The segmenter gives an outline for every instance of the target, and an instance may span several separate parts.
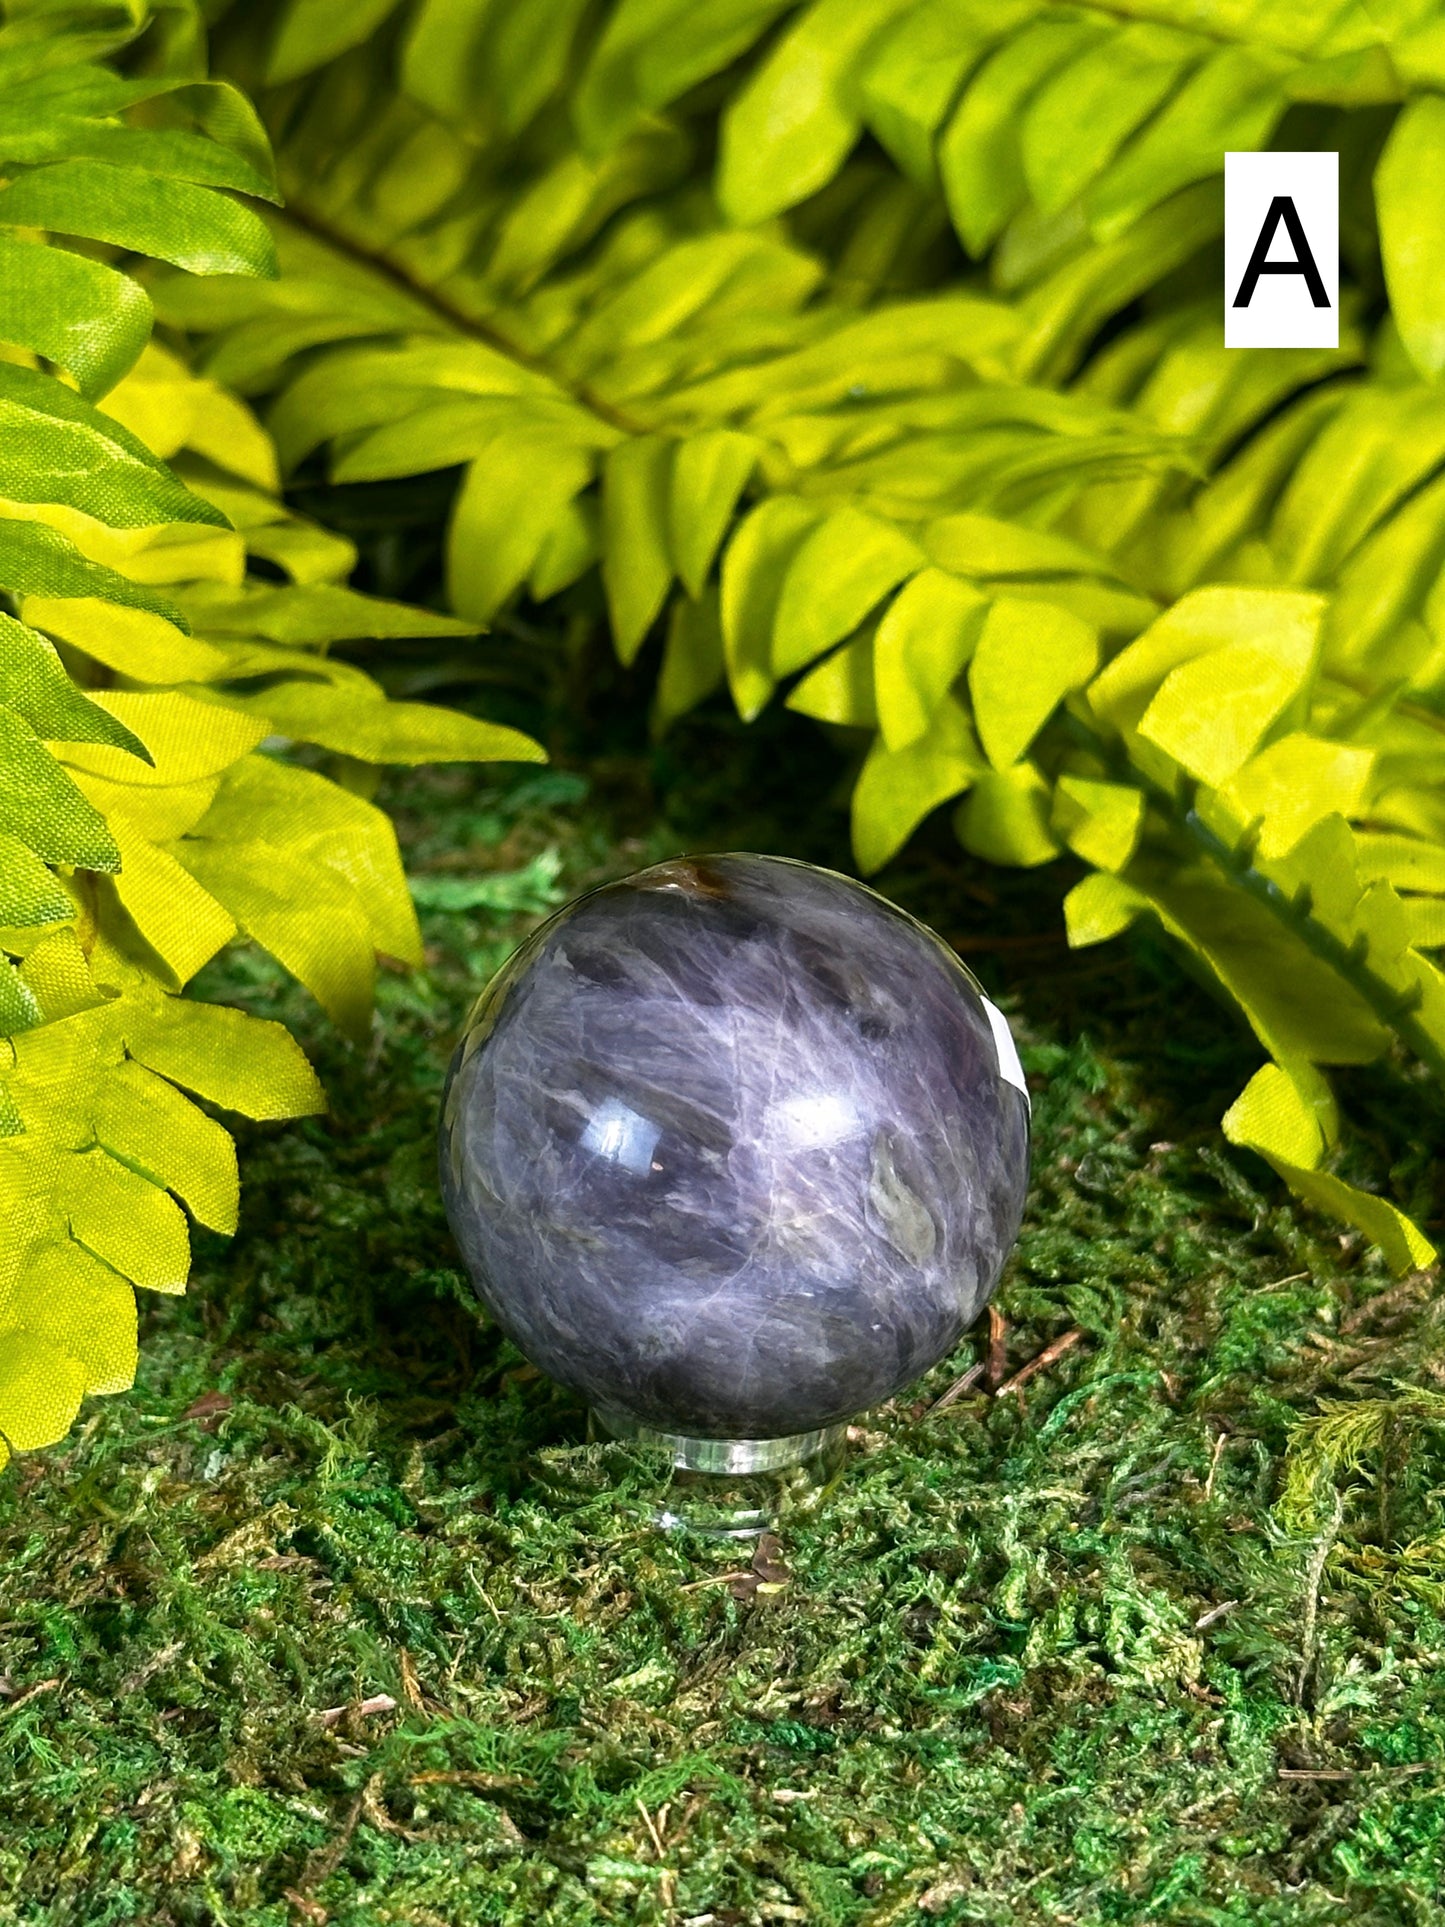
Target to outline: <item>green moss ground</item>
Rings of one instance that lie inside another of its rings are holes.
[[[593,758],[587,773],[433,771],[389,790],[426,903],[427,970],[386,976],[371,1050],[344,1047],[263,957],[236,950],[208,974],[208,990],[297,1024],[335,1100],[331,1118],[244,1133],[245,1221],[235,1241],[204,1240],[189,1297],[144,1305],[142,1371],[133,1395],[91,1403],[68,1445],[18,1462],[0,1481],[0,1924],[10,1926],[548,1923],[1194,1923],[1435,1922],[1445,1918],[1445,1334],[1430,1278],[1393,1283],[1355,1239],[1289,1208],[1267,1170],[1223,1149],[1214,1122],[1258,1061],[1247,1040],[1149,939],[1070,959],[1056,930],[1060,878],[967,871],[941,831],[881,882],[958,942],[1017,1022],[1036,1092],[1036,1189],[1002,1298],[1009,1372],[1077,1326],[1084,1336],[1018,1393],[921,1412],[987,1344],[976,1332],[915,1391],[867,1419],[829,1513],[790,1531],[769,1581],[727,1581],[737,1555],[663,1540],[644,1523],[639,1458],[585,1441],[585,1415],[468,1310],[433,1184],[433,1110],[454,1030],[476,985],[554,897],[683,848],[761,846],[845,864],[841,810],[789,814],[813,736],[781,722],[742,736],[719,717],[689,725],[666,752]],[[1367,1130],[1353,1169],[1439,1224],[1428,1151],[1445,1140],[1441,1094],[1384,1070],[1357,1079]],[[485,875],[496,907],[455,908]]]

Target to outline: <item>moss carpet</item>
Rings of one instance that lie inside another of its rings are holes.
[[[142,1372],[131,1396],[91,1402],[67,1445],[18,1461],[0,1481],[0,1927],[369,1927],[482,1923],[775,1923],[1412,1923],[1445,1919],[1445,1332],[1432,1278],[1392,1281],[1355,1238],[1289,1207],[1266,1168],[1222,1147],[1214,1121],[1258,1061],[1248,1041],[1148,938],[1070,958],[1058,932],[1059,878],[968,870],[942,832],[922,839],[881,885],[954,939],[1016,1021],[1035,1092],[1035,1191],[1000,1313],[916,1389],[861,1423],[834,1503],[740,1577],[736,1551],[682,1545],[647,1528],[638,1494],[648,1469],[630,1448],[586,1444],[585,1415],[469,1310],[433,1185],[433,1112],[454,1029],[478,983],[554,900],[685,847],[765,847],[846,864],[841,812],[827,802],[803,825],[787,805],[806,739],[784,724],[747,736],[704,717],[670,747],[556,770],[424,772],[391,787],[430,947],[422,974],[385,974],[371,1049],[344,1047],[263,956],[234,949],[208,972],[207,991],[295,1023],[333,1095],[331,1117],[245,1132],[243,1231],[203,1242],[190,1295],[144,1305]],[[1440,1223],[1429,1155],[1445,1138],[1441,1093],[1386,1070],[1352,1075],[1367,1128],[1351,1171]],[[973,1360],[992,1358],[989,1383],[928,1411]]]

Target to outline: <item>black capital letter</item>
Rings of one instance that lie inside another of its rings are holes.
[[[1292,198],[1288,196],[1275,196],[1272,201],[1239,288],[1232,305],[1236,308],[1248,308],[1261,274],[1301,274],[1316,308],[1329,308],[1329,300]],[[1271,262],[1266,257],[1276,231],[1282,221],[1294,250],[1294,260]]]

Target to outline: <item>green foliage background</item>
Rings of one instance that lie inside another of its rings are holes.
[[[4,288],[5,580],[19,619],[5,628],[7,1113],[0,1430],[22,1447],[59,1434],[83,1392],[129,1382],[135,1284],[180,1288],[190,1211],[224,1230],[235,1215],[230,1145],[176,1086],[230,1109],[282,1116],[322,1101],[286,1037],[178,992],[239,931],[271,950],[354,1036],[366,1032],[374,953],[416,959],[415,924],[390,835],[357,765],[540,752],[513,732],[383,694],[333,643],[455,635],[553,599],[582,624],[604,607],[623,663],[663,633],[652,715],[659,732],[722,686],[747,718],[779,697],[853,746],[853,851],[873,872],[943,805],[970,855],[1026,868],[1068,851],[1090,868],[1064,904],[1071,942],[1087,946],[1152,917],[1253,1030],[1263,1061],[1223,1120],[1306,1200],[1354,1223],[1404,1272],[1434,1253],[1398,1205],[1331,1168],[1343,1129],[1330,1071],[1396,1053],[1431,1075],[1445,1067],[1445,801],[1442,790],[1445,282],[1445,34],[1433,5],[1038,6],[1031,0],[444,1],[10,9],[1,40]],[[1221,151],[1271,142],[1341,151],[1345,318],[1338,352],[1224,352],[1220,324]],[[280,482],[384,483],[458,470],[445,533],[448,616],[405,610],[346,589],[352,549],[284,504]],[[260,748],[278,738],[326,751],[333,777]]]
[[[462,467],[447,529],[447,589],[455,611],[483,622],[517,597],[586,599],[596,570],[622,661],[665,626],[653,717],[659,730],[724,682],[744,717],[774,700],[867,737],[852,796],[855,859],[872,872],[945,803],[966,850],[1001,864],[1038,865],[1066,848],[1095,868],[1065,904],[1071,941],[1097,943],[1151,914],[1252,1027],[1267,1058],[1225,1118],[1226,1134],[1265,1153],[1298,1194],[1364,1228],[1402,1271],[1433,1255],[1418,1227],[1325,1168],[1342,1129],[1327,1070],[1401,1048],[1436,1074],[1445,1066],[1445,984],[1431,954],[1445,938],[1440,565],[1445,558],[1445,417],[1434,381],[1445,362],[1445,220],[1434,184],[1445,167],[1445,41],[1434,7],[1193,6],[1118,8],[930,0],[816,0],[816,4],[446,4],[276,11],[266,34],[249,8],[220,15],[216,58],[254,92],[275,141],[285,198],[277,284],[160,278],[152,293],[211,375],[260,400],[288,471],[323,458],[338,484]],[[1340,149],[1347,289],[1339,351],[1226,354],[1220,329],[1221,152],[1273,142]]]

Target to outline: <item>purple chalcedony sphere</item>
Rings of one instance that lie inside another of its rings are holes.
[[[533,1363],[615,1419],[697,1439],[774,1439],[834,1424],[894,1394],[948,1353],[991,1296],[1019,1227],[1028,1179],[1028,1101],[1007,1025],[951,950],[917,921],[852,879],[787,859],[732,853],[664,863],[582,896],[537,930],[490,982],[473,1011],[449,1073],[441,1127],[441,1177],[448,1216],[481,1301]]]

